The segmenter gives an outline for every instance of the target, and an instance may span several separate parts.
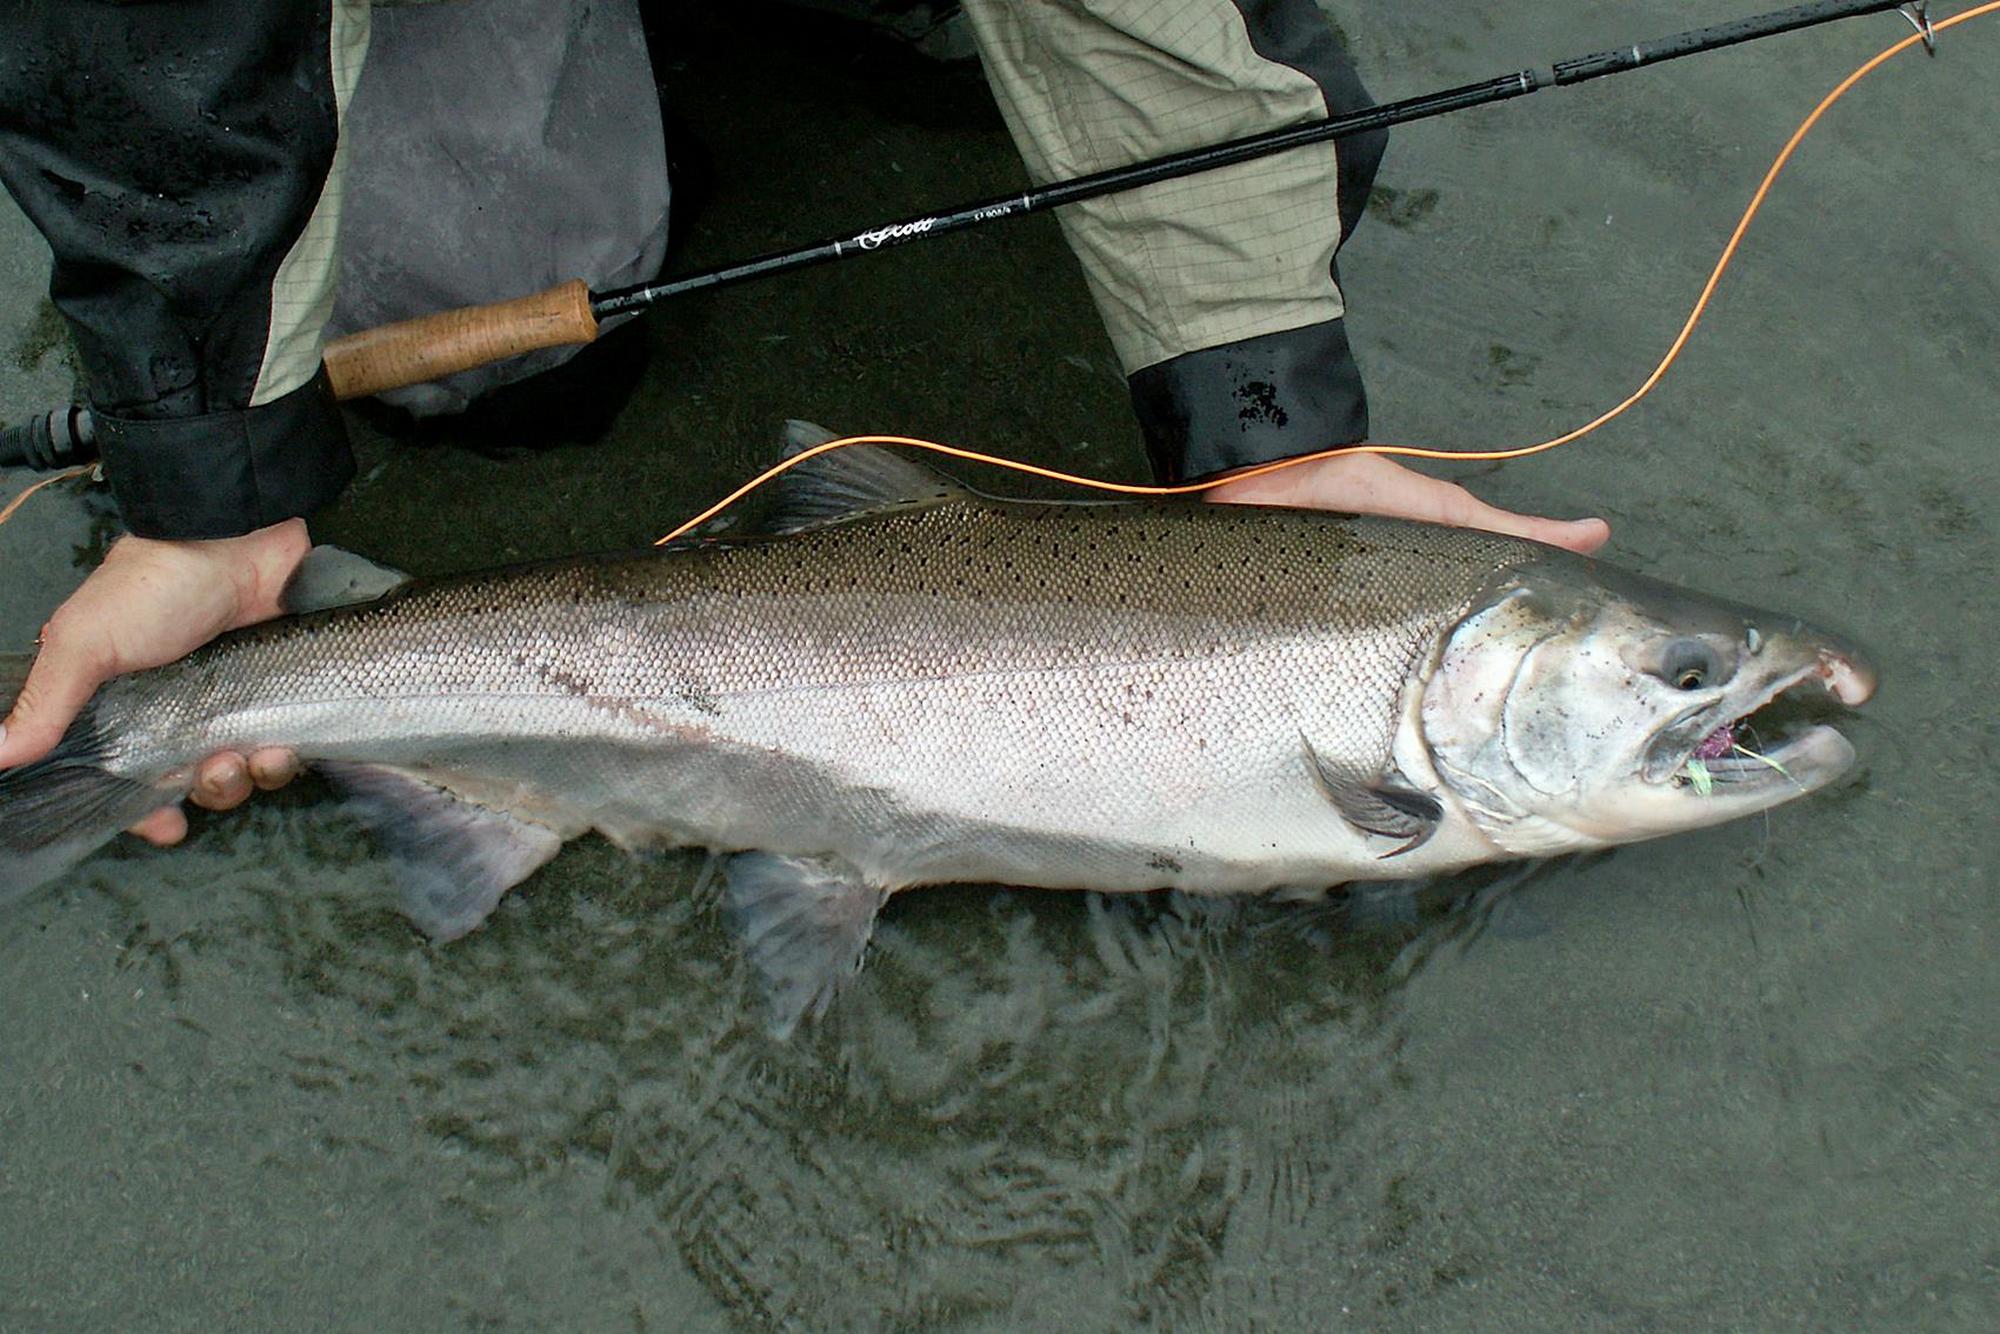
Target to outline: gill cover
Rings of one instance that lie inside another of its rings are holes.
[[[1735,762],[1727,794],[1688,782],[1688,761],[1704,743],[1730,750],[1742,720],[1781,694],[1805,687],[1857,706],[1873,691],[1873,672],[1850,643],[1791,618],[1717,599],[1584,559],[1553,552],[1504,576],[1450,634],[1420,703],[1425,736],[1439,773],[1486,835],[1508,852],[1534,856],[1628,842],[1719,822],[1782,803],[1836,779],[1852,760],[1853,749],[1827,726],[1790,738],[1777,751]]]
[[[1569,761],[1569,739],[1539,720],[1516,717],[1510,706],[1517,690],[1546,681],[1564,648],[1562,622],[1551,617],[1551,609],[1523,588],[1511,586],[1474,608],[1450,634],[1421,702],[1422,730],[1439,773],[1483,832],[1505,851],[1522,856],[1551,855],[1583,846],[1565,825],[1547,818],[1539,808],[1548,799],[1576,789],[1582,780]],[[1516,761],[1532,734],[1548,747],[1553,730],[1552,748]]]

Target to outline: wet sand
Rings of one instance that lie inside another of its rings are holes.
[[[691,857],[634,863],[595,840],[569,849],[471,939],[432,949],[397,916],[362,840],[312,784],[198,828],[182,852],[113,849],[0,919],[0,1329],[1372,1328],[1377,1329],[1994,1328],[2000,1321],[2000,1010],[1994,603],[2000,407],[2000,141],[1991,133],[2000,20],[1982,20],[1869,80],[1808,140],[1679,366],[1643,405],[1586,441],[1538,460],[1459,471],[1499,504],[1611,519],[1620,564],[1844,626],[1881,659],[1885,686],[1851,728],[1864,760],[1854,782],[1756,821],[1422,891],[1415,914],[949,888],[899,899],[838,1016],[790,1045],[769,1041]],[[648,318],[646,377],[603,442],[540,448],[541,438],[400,444],[357,420],[364,477],[321,534],[423,573],[644,542],[766,460],[785,416],[946,439],[1135,479],[1142,459],[1107,344],[1052,222],[1039,218],[682,302]],[[1665,348],[1768,159],[1823,90],[1900,32],[1881,16],[1398,130],[1375,210],[1342,259],[1379,439],[1473,448],[1543,439],[1623,397]],[[736,38],[707,31],[665,72],[669,102],[716,159],[714,195],[677,263],[695,268],[1010,187],[1020,171],[975,72],[909,73],[782,43],[753,73]],[[1378,98],[1398,98],[1745,12],[1725,3],[1455,4],[1387,13],[1332,5]],[[103,528],[67,498],[0,530],[0,638],[24,646]],[[11,210],[0,218],[0,419],[66,395],[70,373],[36,328],[45,256]]]

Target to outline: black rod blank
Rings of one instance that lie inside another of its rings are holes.
[[[1355,112],[1170,155],[968,204],[943,213],[910,217],[846,236],[658,282],[592,295],[591,311],[598,318],[642,310],[665,298],[785,272],[964,229],[1004,218],[1033,213],[1383,128],[1532,94],[1545,87],[1566,85],[1837,20],[1901,7],[1901,0],[1814,0],[1794,7],[1572,59]]]
[[[966,205],[941,214],[911,217],[855,234],[672,279],[592,295],[591,310],[596,319],[643,310],[665,298],[801,268],[1235,164],[1302,147],[1530,94],[1549,86],[1563,86],[1845,18],[1906,7],[1898,0],[1814,0],[1785,9],[1564,61],[1335,117],[1145,161]],[[47,468],[90,459],[95,453],[87,411],[43,415],[0,432],[0,466]]]

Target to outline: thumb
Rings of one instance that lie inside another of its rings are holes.
[[[49,633],[9,713],[0,727],[0,769],[15,767],[43,757],[57,745],[73,720],[108,674],[105,653],[97,645],[55,633]]]

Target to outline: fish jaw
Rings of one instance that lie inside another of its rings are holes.
[[[1825,700],[1853,710],[1871,699],[1879,682],[1875,668],[1846,642],[1797,626],[1764,649],[1779,665],[1660,732],[1641,771],[1647,782],[1632,798],[1652,805],[1649,824],[1701,827],[1751,815],[1828,787],[1849,773],[1859,758],[1854,744],[1831,723],[1811,722],[1774,731],[1769,739],[1757,737],[1758,721],[1776,706]],[[1785,672],[1781,665],[1794,660],[1800,664]]]
[[[1823,789],[1851,770],[1857,758],[1853,744],[1827,721],[1787,719],[1817,702],[1842,710],[1863,706],[1876,690],[1876,671],[1853,643],[1790,618],[1710,598],[1591,562],[1553,556],[1515,572],[1481,599],[1450,636],[1426,687],[1422,722],[1439,774],[1496,844],[1517,855],[1545,855],[1626,843],[1737,819]]]

